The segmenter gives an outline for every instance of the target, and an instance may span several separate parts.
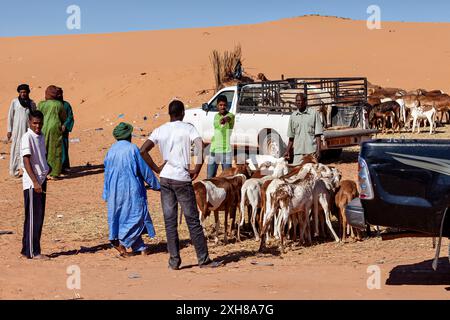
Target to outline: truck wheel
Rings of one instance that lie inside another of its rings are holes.
[[[269,132],[265,137],[260,147],[260,153],[263,155],[270,155],[276,158],[278,158],[282,157],[285,151],[285,147],[283,142],[279,134],[275,132]]]

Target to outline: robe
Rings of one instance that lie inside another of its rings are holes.
[[[61,128],[66,119],[66,114],[62,102],[55,100],[47,100],[39,103],[38,108],[44,115],[44,124],[42,130],[42,132],[45,136],[47,155],[47,161],[52,169],[50,175],[53,177],[57,177],[61,174],[62,168],[62,135]]]
[[[7,131],[12,133],[11,139],[12,143],[10,151],[10,168],[9,172],[11,176],[17,176],[19,173],[19,169],[23,169],[23,160],[20,154],[21,137],[27,132],[28,128],[28,120],[29,110],[21,105],[18,98],[14,98],[11,103],[8,116]],[[31,102],[31,106],[34,111],[36,107],[35,102]]]
[[[144,184],[144,180],[152,190],[160,190],[160,185],[158,180],[150,168],[141,156],[138,147],[130,142],[123,140],[115,143],[107,153],[104,162],[105,168],[103,198],[107,202],[108,212],[109,240],[119,240],[122,245],[128,249],[132,247],[136,242],[142,241],[141,234],[147,232],[152,239],[155,235],[154,227],[148,210],[147,201],[147,192]]]
[[[64,101],[64,107],[66,114],[67,117],[65,123],[64,121],[65,131],[63,132],[62,149],[62,169],[70,169],[69,150],[69,134],[73,129],[74,124],[74,120],[73,111],[71,105],[66,101]]]

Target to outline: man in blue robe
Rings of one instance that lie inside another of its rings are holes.
[[[125,123],[121,123],[113,130],[113,135],[117,141],[109,150],[104,161],[105,169],[103,199],[107,201],[108,209],[109,239],[115,248],[125,257],[131,254],[126,250],[131,248],[134,254],[139,253],[149,255],[150,251],[147,245],[145,245],[142,239],[142,234],[147,233],[152,239],[155,235],[155,230],[147,206],[147,195],[144,180],[152,190],[160,190],[160,185],[158,180],[150,168],[143,159],[137,146],[131,143],[133,127],[129,124]],[[158,167],[154,168],[159,171]]]

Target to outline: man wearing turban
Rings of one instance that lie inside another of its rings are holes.
[[[21,139],[28,129],[28,117],[30,110],[35,110],[37,105],[29,98],[30,88],[27,84],[18,85],[17,91],[19,95],[17,98],[13,99],[10,105],[7,121],[7,140],[12,142],[10,156],[10,167],[9,171],[11,176],[18,178],[20,177],[20,169],[23,169],[23,161],[20,155],[20,149]]]
[[[160,190],[160,185],[158,180],[150,168],[143,159],[137,146],[131,143],[133,128],[130,124],[121,122],[113,131],[113,136],[117,141],[108,151],[104,161],[105,166],[103,199],[107,201],[108,211],[109,239],[115,248],[119,251],[121,255],[126,256],[131,253],[126,250],[131,249],[133,253],[149,254],[151,250],[144,244],[141,235],[146,232],[152,239],[155,235],[155,230],[149,212],[147,202],[147,191],[144,183],[145,181],[152,190]]]
[[[45,137],[45,141],[47,153],[47,159],[48,163],[52,169],[50,176],[54,179],[56,179],[60,177],[62,170],[62,127],[67,117],[63,104],[58,98],[59,96],[59,88],[52,85],[46,89],[45,96],[45,101],[41,101],[38,105],[38,109],[44,114],[44,124],[42,131]]]

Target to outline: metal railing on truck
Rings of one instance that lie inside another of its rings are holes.
[[[367,78],[292,78],[287,80],[268,81],[244,84],[238,86],[239,94],[238,107],[237,111],[241,113],[272,113],[277,114],[284,113],[289,114],[297,109],[295,102],[297,94],[301,93],[305,94],[308,107],[316,107],[331,106],[335,107],[356,106],[363,106],[367,101]]]

